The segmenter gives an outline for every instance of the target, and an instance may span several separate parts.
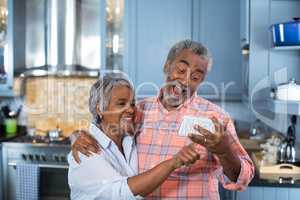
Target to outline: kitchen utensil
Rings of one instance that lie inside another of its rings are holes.
[[[295,79],[291,79],[288,83],[286,83],[278,85],[278,86],[275,91],[275,95],[276,99],[286,101],[300,101],[300,85],[296,83]]]
[[[62,136],[62,132],[61,129],[57,127],[56,129],[50,130],[48,132],[48,136],[51,142],[52,141],[60,141],[64,139],[66,139]]]
[[[298,116],[295,115],[291,116],[291,124],[288,128],[286,137],[281,144],[279,149],[278,152],[278,163],[289,163],[299,165],[300,163],[300,159],[298,154],[296,150],[295,144],[296,136],[296,129],[297,117]]]
[[[272,32],[273,44],[275,46],[287,46],[300,45],[300,22],[299,17],[295,17],[294,19],[293,17],[293,21],[282,23],[277,24],[273,24],[271,27]]]

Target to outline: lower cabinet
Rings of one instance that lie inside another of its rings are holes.
[[[4,199],[3,198],[3,175],[2,172],[3,174],[2,169],[2,145],[0,142],[0,200]]]
[[[235,196],[235,200],[299,200],[300,198],[300,188],[291,188],[273,187],[248,187],[246,191],[242,192],[236,192]]]

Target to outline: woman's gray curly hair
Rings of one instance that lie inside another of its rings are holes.
[[[90,90],[89,105],[89,110],[91,113],[93,118],[93,122],[96,123],[101,123],[101,119],[97,113],[97,105],[99,105],[99,108],[101,112],[106,111],[111,97],[111,93],[112,89],[116,86],[122,85],[127,87],[133,90],[133,87],[129,80],[125,78],[122,74],[116,73],[109,73],[104,76],[104,77],[99,79],[98,81],[93,84]]]
[[[204,59],[208,61],[207,71],[209,71],[211,70],[212,62],[212,57],[208,49],[202,44],[198,42],[190,40],[183,40],[181,41],[180,41],[174,45],[173,45],[168,54],[167,58],[167,62],[172,62],[176,57],[182,50],[186,49],[190,50],[197,55],[201,56]],[[167,74],[170,73],[170,69],[167,67],[170,65],[165,65],[164,67],[164,71],[165,75],[169,75]]]

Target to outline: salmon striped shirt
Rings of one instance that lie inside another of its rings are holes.
[[[140,102],[137,106],[142,112],[137,140],[137,146],[139,166],[139,174],[150,169],[164,160],[172,158],[182,147],[191,143],[191,140],[187,137],[178,135],[178,131],[183,120],[183,116],[214,116],[223,122],[226,118],[230,119],[229,115],[218,106],[196,95],[195,95],[174,111],[167,111],[160,102],[158,97],[147,98]],[[188,167],[182,167],[174,171],[161,186],[148,196],[146,199],[186,199],[193,200],[206,199],[215,200],[219,199],[218,185],[220,181],[224,188],[232,190],[244,190],[253,177],[254,173],[254,166],[247,153],[241,145],[238,139],[232,120],[229,120],[225,134],[229,135],[230,146],[229,148],[238,155],[241,163],[241,168],[239,176],[236,182],[231,182],[224,173],[219,160],[217,156],[207,151],[207,149],[200,145],[197,146],[197,150],[200,155],[200,160]]]

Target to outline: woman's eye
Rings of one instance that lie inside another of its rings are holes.
[[[127,104],[124,102],[119,102],[118,105],[121,106],[125,106]]]

